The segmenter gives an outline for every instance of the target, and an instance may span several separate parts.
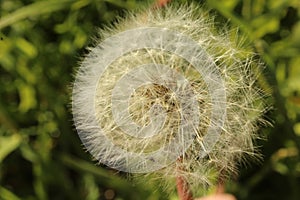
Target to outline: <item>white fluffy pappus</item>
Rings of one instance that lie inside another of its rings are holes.
[[[213,184],[217,176],[224,176],[237,171],[236,165],[244,160],[244,155],[255,155],[256,149],[252,141],[258,137],[256,133],[260,122],[264,122],[262,115],[267,109],[263,100],[265,93],[257,86],[257,79],[263,64],[253,58],[255,54],[243,46],[243,39],[235,30],[231,31],[224,27],[217,31],[211,16],[196,5],[170,5],[162,9],[148,9],[136,14],[130,13],[128,17],[108,28],[100,30],[101,41],[95,46],[91,48],[89,53],[82,62],[75,79],[72,98],[72,110],[77,131],[86,149],[101,163],[118,170],[133,173],[146,173],[157,172],[168,178],[183,176],[195,192],[201,184]]]

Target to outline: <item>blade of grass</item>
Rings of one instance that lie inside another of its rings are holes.
[[[0,136],[0,164],[4,158],[9,154],[12,152],[17,148],[18,148],[22,141],[22,139],[20,135],[14,134],[15,135],[7,136]]]
[[[91,173],[92,174],[97,177],[101,178],[102,181],[105,181],[106,185],[111,187],[116,188],[121,191],[125,191],[123,192],[129,191],[133,189],[133,186],[131,186],[129,182],[123,179],[118,176],[108,172],[108,171],[101,168],[81,159],[76,158],[66,154],[64,154],[60,156],[61,161],[66,165],[71,168],[85,172]],[[145,191],[144,187],[141,185],[136,185],[134,188],[135,190],[139,189],[137,190]]]
[[[0,199],[7,200],[21,200],[20,198],[13,193],[7,189],[3,187],[0,186]]]
[[[58,10],[70,7],[70,5],[75,2],[72,0],[50,0],[48,1],[40,1],[21,8],[12,13],[5,16],[2,16],[2,19],[0,19],[0,29],[4,29],[3,28],[11,25],[16,22],[26,18],[29,17],[40,15],[47,13],[53,12]]]

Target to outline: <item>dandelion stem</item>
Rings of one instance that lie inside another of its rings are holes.
[[[178,176],[176,179],[177,189],[178,195],[180,200],[192,200],[193,198],[191,193],[188,187],[188,185],[184,178],[182,176]]]
[[[180,172],[178,176],[177,174],[176,182],[177,192],[180,200],[193,200],[192,194],[189,188],[189,186],[185,178],[181,174]],[[180,167],[181,161],[182,163],[182,158],[180,158],[176,161],[179,162],[179,167],[176,169],[179,171],[184,170]]]

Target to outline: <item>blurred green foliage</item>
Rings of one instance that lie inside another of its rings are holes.
[[[146,199],[151,200],[168,198],[164,191],[151,183],[143,182],[133,183],[127,180],[123,175],[104,167],[96,166],[89,156],[84,150],[73,126],[70,111],[70,87],[73,79],[72,75],[81,57],[86,52],[84,48],[92,43],[91,36],[96,35],[97,28],[113,22],[118,14],[122,15],[124,11],[144,6],[145,2],[130,0],[2,0],[0,4],[0,154],[0,200],[35,199]],[[265,75],[259,79],[262,88],[272,87],[274,109],[265,116],[273,122],[273,127],[262,127],[259,132],[268,140],[258,141],[265,159],[259,163],[253,163],[245,169],[242,165],[239,179],[227,183],[227,189],[241,199],[283,199],[296,200],[300,199],[300,34],[300,0],[207,0],[202,2],[223,20],[230,20],[231,25],[240,27],[241,31],[248,35],[250,43],[266,64]]]

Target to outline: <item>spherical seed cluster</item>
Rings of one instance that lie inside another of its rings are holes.
[[[230,31],[223,27],[218,31],[214,28],[214,22],[210,16],[195,4],[181,6],[172,5],[162,9],[145,10],[137,14],[130,14],[126,19],[121,20],[112,27],[100,31],[100,37],[104,39],[99,44],[92,48],[82,63],[75,80],[73,91],[73,99],[72,106],[75,124],[79,135],[86,148],[98,161],[118,170],[135,173],[161,172],[166,177],[173,177],[180,176],[186,179],[192,188],[198,188],[199,184],[211,184],[216,176],[223,175],[236,171],[236,164],[243,160],[243,154],[255,155],[253,140],[257,137],[256,133],[258,122],[262,122],[261,116],[266,110],[263,100],[264,92],[258,88],[256,82],[262,65],[254,59],[254,54],[243,47],[243,38],[235,31]]]

